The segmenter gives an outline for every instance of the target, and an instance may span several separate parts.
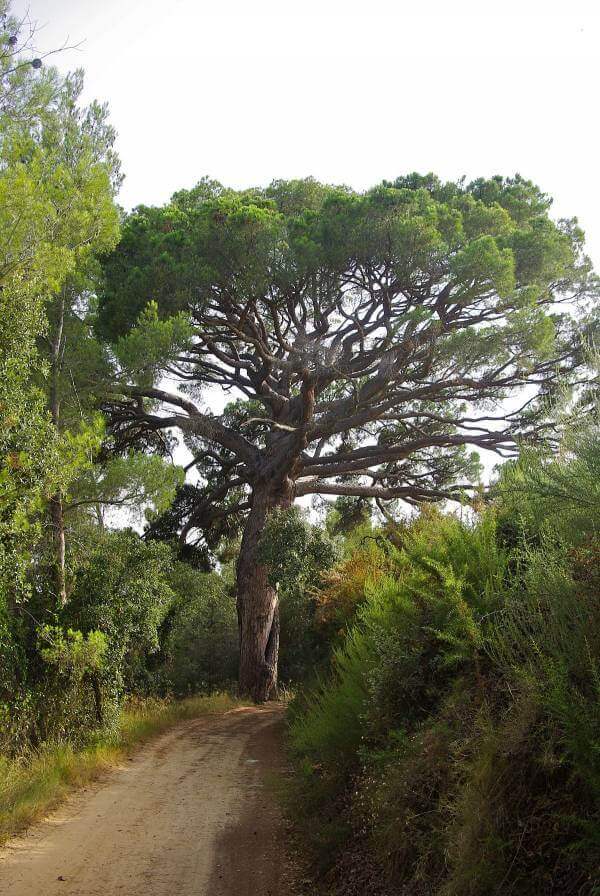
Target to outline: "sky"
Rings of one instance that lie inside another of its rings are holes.
[[[60,68],[85,68],[87,97],[108,101],[126,177],[119,202],[125,206],[164,203],[177,188],[190,187],[205,174],[233,187],[264,185],[273,179],[308,176],[361,189],[410,171],[433,171],[444,179],[520,172],[555,197],[555,216],[578,216],[588,235],[588,250],[600,268],[600,204],[597,200],[600,4],[595,0],[452,0],[395,0],[218,0],[19,0],[12,5],[16,13],[26,9],[39,24],[38,46],[44,50],[81,41],[80,47],[55,57]]]

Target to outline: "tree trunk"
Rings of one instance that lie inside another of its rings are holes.
[[[257,703],[265,702],[275,694],[277,685],[277,668],[279,644],[279,620],[278,597],[276,588],[269,584],[267,567],[257,562],[257,555],[260,539],[269,516],[276,509],[290,507],[291,495],[254,488],[252,506],[243,535],[237,567],[237,605],[240,640],[239,683],[241,695],[249,696]]]
[[[49,514],[51,519],[54,560],[53,564],[56,593],[61,606],[65,606],[67,602],[65,567],[66,544],[65,535],[63,500],[62,494],[59,490],[49,501]],[[64,348],[64,332],[65,300],[64,293],[61,293],[54,333],[51,341],[50,364],[50,409],[53,425],[60,432],[60,378]]]
[[[52,534],[54,550],[54,560],[53,564],[56,593],[61,606],[65,606],[67,602],[65,567],[65,561],[66,545],[64,521],[62,496],[59,492],[50,499],[49,504],[49,509],[52,527]]]
[[[104,723],[104,713],[103,708],[102,693],[98,674],[94,672],[91,676],[91,680],[94,697],[94,701],[96,721],[100,728]]]

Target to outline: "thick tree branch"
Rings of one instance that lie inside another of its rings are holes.
[[[167,392],[157,388],[143,388],[125,385],[116,385],[110,390],[116,395],[126,395],[135,398],[144,398],[158,400],[167,405],[173,405],[186,411],[187,416],[177,415],[163,418],[145,413],[143,409],[138,407],[132,410],[132,416],[163,427],[177,426],[185,432],[190,432],[218,444],[231,451],[252,468],[259,462],[260,454],[256,447],[237,432],[225,426],[217,419],[200,412],[194,403],[180,395]]]

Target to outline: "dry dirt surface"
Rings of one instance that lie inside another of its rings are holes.
[[[241,708],[219,716],[185,722],[155,740],[94,785],[74,794],[62,808],[0,851],[0,895],[5,896],[289,896],[294,893],[293,870],[286,857],[283,821],[270,793],[269,782],[273,769],[281,768],[282,706]]]

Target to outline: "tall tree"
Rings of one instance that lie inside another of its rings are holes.
[[[105,265],[106,284],[100,303],[100,328],[115,341],[120,368],[111,406],[114,431],[125,442],[178,428],[192,452],[200,480],[184,489],[170,519],[179,525],[182,542],[199,542],[241,520],[243,532],[237,570],[241,689],[260,701],[267,699],[276,681],[278,645],[277,593],[260,558],[260,539],[270,515],[304,495],[360,496],[384,503],[398,499],[412,503],[460,496],[479,474],[475,448],[491,449],[503,457],[516,451],[517,441],[550,433],[546,399],[560,385],[577,378],[583,330],[572,317],[573,308],[593,301],[598,291],[576,220],[552,221],[549,198],[522,177],[442,184],[435,176],[408,175],[363,193],[307,181],[275,182],[267,190],[232,191],[208,181],[176,194],[165,208],[139,207],[125,222],[122,242]],[[216,386],[233,398],[221,413],[210,408]]]
[[[107,122],[107,109],[95,103],[84,109],[79,104],[84,79],[81,71],[65,77],[52,68],[46,70],[34,49],[36,24],[10,17],[7,3],[0,1],[0,304],[4,328],[0,341],[0,411],[0,451],[4,461],[0,482],[0,495],[5,523],[29,507],[38,515],[41,503],[46,505],[51,524],[55,589],[59,602],[65,602],[63,493],[88,448],[98,441],[97,429],[81,412],[81,394],[77,394],[78,420],[64,419],[65,373],[73,384],[73,365],[64,366],[75,349],[85,359],[85,334],[80,315],[92,285],[95,255],[113,248],[118,237],[119,214],[113,198],[120,181],[118,160],[113,150],[114,132]]]
[[[76,194],[66,192],[62,172],[49,157],[43,137],[52,125],[63,84],[56,70],[43,68],[33,49],[34,27],[11,17],[7,2],[0,0],[0,319],[0,495],[0,604],[15,594],[29,564],[26,547],[30,543],[31,523],[51,493],[68,478],[68,450],[61,458],[61,446],[45,408],[44,394],[32,378],[32,371],[40,369],[36,341],[46,326],[45,300],[59,288],[73,265],[74,247],[61,238],[63,218],[72,211],[75,218],[79,211]]]
[[[70,203],[69,213],[61,215],[55,238],[71,250],[72,260],[68,273],[58,289],[50,292],[45,298],[47,324],[39,346],[39,354],[48,364],[47,392],[49,409],[53,425],[58,433],[83,434],[86,428],[93,427],[84,390],[76,388],[82,374],[71,361],[76,356],[80,367],[99,357],[92,343],[92,335],[85,323],[90,297],[93,293],[98,254],[114,248],[118,235],[119,219],[114,197],[121,181],[119,161],[113,149],[115,131],[107,122],[107,108],[96,103],[81,109],[79,102],[83,86],[83,72],[77,72],[63,80],[51,117],[39,134],[39,142],[49,167],[61,173],[62,201]],[[63,491],[59,489],[50,497],[49,508],[54,546],[54,563],[56,591],[61,603],[66,603],[65,558],[66,550]],[[65,413],[65,404],[70,401],[72,414]]]

